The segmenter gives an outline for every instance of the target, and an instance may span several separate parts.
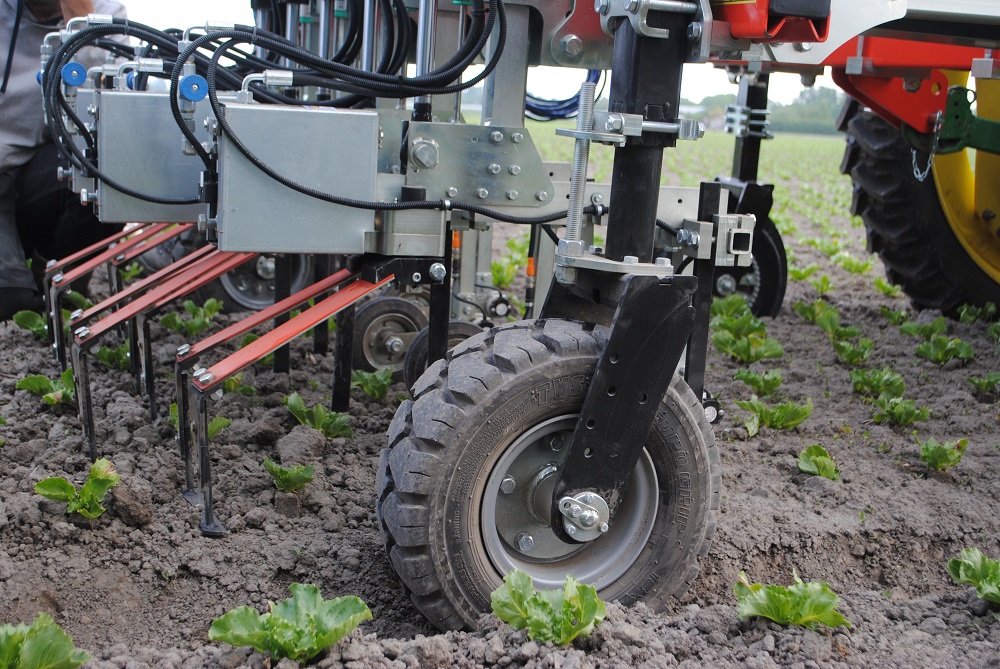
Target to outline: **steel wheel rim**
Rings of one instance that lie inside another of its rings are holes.
[[[494,465],[484,487],[480,489],[480,524],[483,546],[494,569],[502,576],[514,568],[529,573],[538,587],[560,588],[567,573],[599,590],[621,577],[635,562],[645,547],[656,520],[659,501],[657,476],[649,453],[644,449],[630,480],[628,492],[607,534],[594,541],[571,547],[557,539],[546,521],[538,517],[544,513],[544,499],[551,499],[551,485],[546,489],[538,477],[549,464],[560,465],[565,455],[566,445],[558,452],[552,450],[548,440],[561,436],[567,444],[578,415],[564,415],[549,419],[529,429],[507,446]],[[507,476],[522,479],[510,494],[503,493],[501,485]],[[533,541],[531,549],[524,551],[519,546],[518,536],[521,532],[529,534]]]
[[[231,299],[241,308],[258,311],[272,305],[275,297],[274,280],[265,267],[261,266],[260,260],[264,260],[263,255],[258,262],[248,262],[220,277],[219,281],[225,291],[227,298]],[[294,256],[292,260],[291,292],[295,293],[307,285],[311,268],[311,258],[304,256]]]
[[[404,334],[417,332],[421,329],[417,323],[407,316],[400,313],[385,313],[375,318],[366,329],[362,342],[362,347],[365,358],[375,369],[386,368],[401,369],[408,347],[404,345],[400,352],[393,352],[387,348],[387,341],[394,335]]]

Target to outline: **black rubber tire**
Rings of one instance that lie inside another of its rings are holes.
[[[384,339],[395,333],[417,333],[428,325],[428,318],[415,301],[399,297],[381,296],[358,305],[355,312],[353,352],[353,366],[354,370],[373,371],[387,367],[393,368],[393,379],[397,381],[402,380],[404,362],[408,345],[397,353],[391,353],[383,347]]]
[[[737,291],[744,294],[753,315],[775,317],[780,312],[787,286],[787,259],[784,246],[779,232],[769,217],[757,220],[753,237],[753,264],[749,267],[716,268],[714,294],[720,298]],[[730,288],[735,281],[735,291]]]
[[[427,368],[429,328],[424,328],[411,342],[404,359],[403,374],[403,379],[407,388],[411,388]],[[472,323],[465,321],[454,320],[449,322],[447,348],[450,350],[465,340],[482,332],[482,328]]]
[[[428,369],[413,388],[414,400],[404,401],[389,428],[389,448],[383,450],[377,474],[377,513],[390,561],[420,611],[439,629],[474,629],[478,615],[490,610],[490,592],[502,583],[503,572],[494,565],[488,549],[492,528],[484,526],[480,514],[488,510],[486,482],[506,474],[506,467],[491,468],[514,451],[520,437],[555,419],[576,420],[599,354],[606,343],[606,331],[569,321],[539,320],[505,324],[469,339]],[[701,404],[681,378],[675,377],[660,405],[644,456],[647,468],[657,474],[646,498],[656,512],[645,515],[649,532],[615,536],[616,523],[623,517],[621,509],[609,532],[569,557],[596,573],[600,597],[629,604],[640,599],[656,610],[687,590],[698,573],[697,557],[707,555],[721,498],[721,476],[717,448]],[[517,565],[538,580],[540,571],[561,581],[570,561]],[[631,544],[629,558],[610,563],[620,544]],[[561,395],[544,389],[565,388]],[[624,520],[618,529],[628,531]]]
[[[867,245],[869,252],[878,253],[884,263],[888,280],[901,286],[916,308],[937,309],[953,316],[962,304],[983,304],[988,301],[1000,302],[1000,285],[983,272],[968,255],[952,230],[943,211],[933,179],[929,177],[921,183],[913,175],[911,150],[898,130],[876,115],[850,100],[843,115],[847,143],[841,167],[842,173],[851,175],[854,185],[851,213],[862,217],[867,229]],[[917,152],[917,164],[927,164],[927,155]]]

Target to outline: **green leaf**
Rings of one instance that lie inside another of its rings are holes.
[[[491,594],[491,603],[495,615],[516,629],[526,628],[530,639],[542,642],[551,641],[561,645],[569,644],[577,636],[589,634],[606,616],[606,607],[598,597],[593,586],[578,583],[571,575],[567,577],[561,589],[536,591],[529,576],[514,569],[504,577],[504,583]]]
[[[750,400],[736,400],[737,405],[752,414],[752,418],[745,422],[750,436],[754,436],[762,425],[777,429],[790,429],[799,425],[810,416],[814,408],[811,398],[807,398],[806,404],[800,404],[790,401],[784,402],[770,408],[756,397],[752,396]]]
[[[904,334],[912,336],[918,336],[927,341],[943,335],[947,330],[947,324],[946,319],[942,316],[927,324],[921,324],[913,322],[906,322],[900,327],[900,331]]]
[[[902,376],[887,367],[880,370],[851,370],[850,377],[854,391],[870,397],[884,396],[889,397],[901,397],[905,389],[905,384]]]
[[[880,313],[893,325],[901,325],[907,322],[910,316],[908,312],[904,309],[894,311],[884,306],[880,306],[879,309]]]
[[[968,444],[968,439],[961,439],[957,441],[940,444],[932,437],[922,443],[916,436],[914,431],[913,437],[921,448],[921,460],[935,470],[942,471],[947,468],[955,466],[961,462]]]
[[[13,317],[14,322],[21,328],[29,331],[41,340],[45,341],[48,339],[46,322],[43,316],[34,311],[24,310],[15,313]]]
[[[967,379],[981,394],[992,394],[1000,382],[1000,372],[988,372],[985,377],[968,377]]]
[[[70,501],[67,508],[67,512],[76,512],[87,518],[96,518],[103,514],[105,509],[102,505],[103,500],[109,490],[119,483],[120,478],[110,461],[102,458],[92,464],[87,478],[80,490],[76,499]]]
[[[46,613],[40,613],[25,636],[17,665],[18,669],[75,669],[91,659],[88,653],[75,649],[72,639]]]
[[[798,461],[798,469],[804,473],[821,476],[833,481],[839,480],[839,475],[840,471],[836,464],[825,448],[817,444],[813,444],[805,449],[799,456]]]
[[[738,317],[750,313],[749,307],[745,297],[739,293],[733,293],[723,298],[717,298],[713,300],[710,309],[711,316],[714,318],[721,317]]]
[[[41,496],[58,501],[68,502],[76,496],[77,491],[74,485],[69,481],[62,477],[49,477],[38,482],[34,487],[34,491]]]
[[[803,268],[789,267],[788,270],[789,278],[797,281],[801,281],[807,279],[820,269],[820,265],[813,263]]]
[[[835,352],[839,360],[846,365],[853,367],[860,365],[863,362],[871,355],[873,348],[873,341],[866,338],[861,338],[856,344],[849,341],[840,340],[835,338],[831,340]]]
[[[168,420],[169,424],[173,427],[175,431],[179,431],[179,411],[177,403],[172,403],[169,408],[169,413]]]
[[[54,391],[52,383],[47,377],[40,375],[32,375],[19,380],[15,387],[20,390],[27,390],[37,395],[43,396]]]
[[[299,465],[290,467],[284,467],[275,463],[266,457],[263,464],[266,470],[270,473],[274,480],[276,487],[283,491],[290,492],[295,492],[302,489],[310,482],[314,480],[314,466]]]
[[[208,437],[210,441],[212,439],[217,435],[232,424],[232,420],[228,418],[220,416],[216,416],[208,423]]]
[[[315,427],[310,419],[307,415],[307,409],[302,399],[297,392],[291,395],[283,398],[283,402],[296,419],[302,424]]]
[[[1000,604],[1000,562],[987,557],[976,548],[964,548],[961,552],[959,558],[954,558],[948,561],[948,571],[956,583],[975,585],[977,597]]]
[[[771,394],[782,384],[782,375],[780,370],[772,370],[762,375],[754,372],[748,369],[739,369],[734,376],[735,380],[741,381],[750,387],[759,396],[766,396]]]
[[[740,618],[759,616],[768,618],[780,624],[802,626],[815,630],[820,624],[832,627],[846,626],[850,628],[850,624],[836,609],[840,598],[823,582],[813,582],[805,583],[800,580],[797,573],[793,572],[795,583],[789,587],[774,585],[750,584],[745,573],[740,572],[734,591],[738,599],[737,613]]]
[[[359,386],[368,396],[377,401],[383,401],[392,383],[393,370],[390,368],[383,368],[373,372],[369,372],[361,370],[355,370],[352,374],[352,384]]]
[[[126,370],[129,365],[129,345],[127,342],[116,348],[111,348],[103,345],[93,352],[95,357],[103,364],[110,369]]]
[[[930,408],[917,408],[913,400],[900,397],[893,397],[885,393],[874,400],[874,404],[880,409],[873,414],[873,420],[878,423],[887,421],[894,425],[905,426],[917,421],[927,420],[931,414]]]
[[[16,669],[17,663],[24,640],[30,628],[22,623],[15,625],[6,624],[0,625],[0,669]]]
[[[508,623],[515,629],[522,629],[526,627],[529,614],[527,602],[536,593],[530,577],[525,573],[518,570],[513,570],[504,575],[504,584],[491,593],[491,603],[493,612],[501,620]]]
[[[766,333],[766,327],[763,321],[756,317],[751,313],[748,312],[739,316],[719,316],[712,319],[711,323],[711,327],[717,331],[722,330],[729,332],[734,338],[739,339],[745,338],[753,334],[764,336]]]
[[[889,297],[896,297],[901,291],[902,287],[897,284],[891,284],[881,277],[877,277],[873,282],[877,290],[881,293]]]
[[[969,360],[974,358],[974,353],[970,345],[957,338],[950,339],[942,335],[936,335],[917,346],[916,354],[938,364],[943,364],[954,358],[962,360]]]
[[[261,615],[254,609],[248,606],[241,606],[225,614],[214,621],[209,629],[209,639],[213,641],[219,641],[236,646],[249,646],[261,652],[270,652],[270,635],[265,628]]]

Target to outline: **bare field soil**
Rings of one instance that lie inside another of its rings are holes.
[[[978,395],[966,378],[1000,370],[998,343],[987,334],[987,323],[948,321],[948,334],[972,345],[975,360],[938,365],[914,354],[919,341],[889,324],[879,308],[908,309],[906,298],[884,296],[872,283],[883,272],[877,260],[866,274],[847,272],[842,251],[864,261],[864,231],[849,219],[850,183],[836,171],[842,144],[839,140],[785,137],[767,146],[762,177],[779,183],[775,214],[796,268],[819,264],[810,281],[826,275],[832,287],[823,298],[875,345],[865,368],[891,368],[904,377],[907,397],[932,411],[929,419],[904,428],[876,422],[822,330],[800,318],[791,305],[821,297],[809,280],[790,281],[782,313],[767,322],[767,334],[783,344],[784,357],[753,364],[754,371],[782,370],[779,398],[815,404],[813,415],[797,428],[748,436],[737,400],[749,399],[751,390],[732,376],[743,366],[710,347],[707,385],[726,411],[715,431],[723,468],[724,496],[714,543],[691,590],[665,612],[609,603],[608,618],[591,636],[562,649],[537,644],[486,615],[477,632],[437,634],[413,607],[385,557],[374,509],[376,467],[390,421],[407,390],[397,383],[385,403],[373,402],[355,388],[351,410],[352,437],[331,440],[297,423],[280,400],[295,390],[309,403],[328,401],[333,355],[315,356],[308,339],[294,341],[290,376],[256,367],[243,376],[253,395],[227,394],[212,411],[233,420],[212,445],[218,515],[230,532],[220,539],[200,536],[197,510],[182,499],[183,467],[165,411],[153,422],[126,373],[95,367],[92,376],[100,449],[122,475],[100,519],[83,522],[32,492],[36,481],[59,474],[82,482],[89,465],[76,412],[48,405],[14,385],[28,374],[58,375],[49,347],[12,324],[0,325],[0,434],[0,585],[0,623],[27,621],[45,610],[94,658],[88,666],[97,669],[269,666],[263,655],[208,642],[208,626],[231,608],[285,599],[291,582],[316,583],[327,598],[353,593],[367,602],[375,616],[322,658],[320,667],[995,667],[1000,666],[1000,622],[970,587],[953,584],[945,563],[969,545],[1000,558],[1000,407],[995,398]],[[805,580],[824,580],[842,597],[840,609],[853,626],[831,630],[787,629],[764,620],[738,620],[733,585],[742,570],[755,582],[789,584],[794,570]],[[963,462],[944,473],[929,471],[921,461],[913,430],[920,439],[970,440]],[[266,457],[285,463],[316,465],[316,480],[295,498],[277,492],[262,463]],[[842,470],[837,482],[799,473],[796,456],[811,444],[823,444]],[[154,326],[160,396],[172,397],[173,379],[166,374],[181,336]],[[683,155],[669,178],[675,183],[725,170],[722,162],[683,167]],[[707,137],[706,152],[726,147],[725,138]],[[925,324],[940,314],[925,311],[912,316]]]

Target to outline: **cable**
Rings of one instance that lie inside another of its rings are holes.
[[[579,93],[569,98],[561,100],[551,100],[537,97],[528,92],[525,101],[526,116],[539,121],[549,121],[569,118],[577,116],[579,106]],[[588,70],[585,82],[597,83],[601,78],[601,70]]]

